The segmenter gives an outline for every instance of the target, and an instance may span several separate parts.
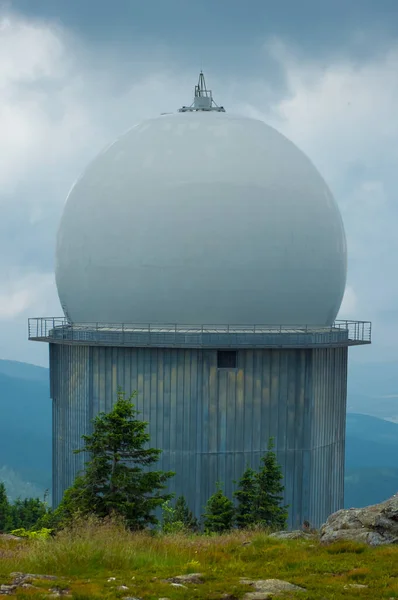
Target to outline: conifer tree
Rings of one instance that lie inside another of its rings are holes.
[[[288,514],[287,510],[288,506],[282,506],[284,487],[282,483],[283,476],[281,467],[277,462],[277,457],[273,450],[274,446],[273,438],[270,438],[268,445],[267,451],[262,460],[262,465],[259,471],[256,475],[256,498],[254,510],[254,519],[256,523],[269,527],[282,529],[286,528]]]
[[[184,497],[185,496],[180,496],[177,500],[174,507],[170,505],[169,501],[162,504],[162,529],[163,533],[172,533],[192,531],[198,530],[198,523],[196,518],[190,510]]]
[[[47,504],[38,498],[26,498],[22,501],[19,497],[10,507],[10,513],[14,529],[24,528],[28,530],[35,526],[47,513]]]
[[[13,528],[13,524],[11,516],[10,504],[7,495],[5,486],[3,482],[0,482],[0,532],[8,532]]]
[[[216,491],[209,499],[206,504],[204,516],[203,514],[205,533],[220,533],[225,532],[231,529],[234,523],[234,516],[235,512],[233,502],[224,495],[220,484],[217,482]]]
[[[183,523],[185,528],[192,531],[196,531],[198,528],[198,521],[189,508],[184,496],[179,496],[176,501],[175,506],[175,518]]]
[[[247,467],[238,483],[238,490],[234,492],[234,496],[237,500],[236,517],[236,523],[239,528],[247,528],[255,524],[255,512],[258,484],[257,486],[256,471],[249,467]]]
[[[93,434],[81,436],[85,443],[83,448],[77,451],[88,453],[89,459],[85,464],[85,472],[77,477],[72,487],[67,490],[56,515],[61,521],[78,512],[82,514],[92,513],[101,518],[115,514],[124,518],[127,525],[132,529],[140,529],[149,524],[157,524],[157,520],[153,513],[155,509],[169,499],[172,495],[164,493],[166,481],[175,473],[146,470],[158,460],[162,450],[145,447],[150,438],[146,430],[148,424],[138,419],[132,400],[136,393],[126,399],[123,391],[119,390],[116,403],[109,413],[100,413],[93,421]]]

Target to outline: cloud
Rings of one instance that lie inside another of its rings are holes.
[[[32,273],[25,274],[20,277],[14,275],[10,277],[10,281],[3,282],[0,297],[0,321],[25,315],[27,311],[35,308],[41,311],[45,310],[43,314],[49,314],[46,309],[48,307],[54,308],[54,298],[52,298],[54,289],[54,275],[47,273]]]
[[[53,278],[53,257],[56,229],[68,190],[89,160],[108,143],[138,120],[175,109],[189,102],[197,69],[164,58],[156,48],[151,52],[147,45],[144,57],[138,47],[122,58],[109,47],[90,46],[55,23],[27,19],[19,14],[8,12],[0,15],[0,210],[0,331],[5,341],[0,348],[3,357],[36,357],[34,347],[26,343],[26,320],[29,315],[60,314]],[[308,154],[327,180],[341,208],[347,235],[349,255],[348,285],[340,314],[344,317],[375,320],[374,331],[380,332],[372,353],[363,354],[364,358],[394,352],[398,323],[397,303],[398,287],[394,277],[398,252],[398,238],[395,233],[398,211],[395,201],[395,172],[398,155],[398,121],[395,116],[398,97],[398,46],[393,46],[360,62],[344,58],[344,51],[321,62],[275,39],[253,52],[263,51],[265,61],[273,60],[278,84],[254,73],[236,73],[236,79],[221,75],[217,80],[209,80],[217,101],[232,111],[258,117],[275,126]],[[245,88],[239,88],[239,75],[244,75]]]

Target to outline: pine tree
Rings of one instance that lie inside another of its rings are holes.
[[[110,413],[101,413],[93,420],[93,434],[81,436],[85,443],[84,447],[76,452],[87,452],[90,458],[85,464],[85,472],[77,477],[72,487],[67,490],[56,515],[61,521],[78,512],[82,514],[92,513],[101,518],[115,514],[124,518],[127,525],[132,529],[140,529],[149,524],[156,525],[158,521],[152,512],[169,499],[171,495],[163,493],[167,480],[175,474],[171,472],[145,470],[158,461],[161,450],[145,447],[150,438],[146,430],[148,424],[138,419],[132,400],[135,394],[126,399],[123,391],[119,390],[116,403]]]
[[[204,516],[203,514],[205,533],[220,533],[225,532],[231,529],[234,523],[234,514],[235,514],[233,502],[225,496],[219,483],[217,482],[216,491],[209,499],[206,504]]]
[[[277,462],[276,454],[273,450],[274,447],[273,438],[270,438],[267,451],[262,460],[262,466],[256,476],[256,498],[254,510],[254,516],[255,522],[264,526],[281,529],[286,528],[288,514],[287,510],[288,506],[282,506],[284,487],[282,483],[283,476],[281,467]]]
[[[13,529],[13,524],[10,504],[7,495],[5,486],[3,482],[0,482],[0,532],[7,532]]]
[[[194,531],[198,530],[198,521],[189,508],[184,496],[179,496],[176,501],[175,506],[175,517],[178,521],[182,522],[184,526],[187,530]]]
[[[238,483],[238,490],[234,492],[234,496],[237,500],[236,517],[236,523],[239,528],[246,528],[255,524],[255,510],[258,485],[257,487],[256,471],[249,467],[247,467]]]
[[[13,528],[16,529],[23,528],[28,530],[35,526],[45,515],[47,512],[47,504],[38,498],[26,498],[22,500],[18,498],[10,507],[10,512],[13,524]]]

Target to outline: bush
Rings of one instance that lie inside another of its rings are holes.
[[[52,529],[42,528],[36,531],[30,531],[23,528],[19,528],[11,531],[11,534],[20,537],[24,537],[30,539],[41,539],[45,540],[50,538],[53,531]]]

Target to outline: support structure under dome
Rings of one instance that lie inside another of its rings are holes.
[[[275,438],[277,457],[284,473],[285,501],[289,506],[289,528],[298,528],[305,519],[317,527],[333,512],[343,507],[344,482],[347,360],[349,346],[371,343],[371,327],[369,322],[341,321],[331,327],[219,326],[124,324],[70,324],[64,319],[30,319],[29,324],[29,339],[50,343],[51,396],[53,401],[53,501],[56,506],[83,466],[83,456],[72,452],[81,446],[81,436],[90,431],[92,419],[101,411],[109,412],[116,398],[118,385],[128,394],[137,390],[136,405],[143,419],[148,422],[152,445],[162,450],[159,468],[176,472],[168,487],[176,496],[184,495],[195,514],[199,517],[208,498],[215,490],[216,482],[222,482],[227,495],[231,497],[246,466],[258,467],[271,436]]]

